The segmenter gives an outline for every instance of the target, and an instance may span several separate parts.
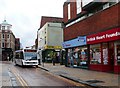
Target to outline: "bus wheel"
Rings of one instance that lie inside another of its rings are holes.
[[[17,64],[15,60],[14,62],[14,66],[17,66]]]
[[[36,65],[36,68],[38,68],[38,65]]]
[[[22,67],[24,67],[23,62],[22,63]]]

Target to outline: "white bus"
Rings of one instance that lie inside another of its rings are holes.
[[[14,62],[15,65],[28,66],[34,66],[38,67],[38,62],[37,55],[37,51],[32,49],[22,49],[24,50],[19,50],[15,51],[15,55]]]

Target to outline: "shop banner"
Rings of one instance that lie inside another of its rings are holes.
[[[105,42],[116,40],[120,39],[120,28],[114,28],[114,29],[103,32],[102,32],[95,34],[87,36],[87,44],[92,44],[96,43]]]
[[[63,48],[67,48],[79,46],[86,45],[86,36],[82,36],[84,37],[79,37],[72,40],[66,41],[62,43]]]

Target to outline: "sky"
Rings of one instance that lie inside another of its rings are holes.
[[[35,40],[37,37],[37,30],[38,30],[40,26],[41,16],[46,16],[59,17],[63,17],[63,5],[65,1],[68,1],[66,0],[0,0],[0,22],[1,24],[3,20],[6,19],[8,23],[12,25],[12,29],[11,29],[13,32],[16,38],[20,38],[20,42],[21,42],[23,47],[27,47],[31,46],[35,44]],[[84,1],[83,5],[88,3],[89,2],[94,0],[82,0],[83,1]],[[82,1],[80,0],[78,0],[80,1]]]
[[[21,42],[23,47],[27,47],[31,46],[35,44],[35,40],[37,37],[37,31],[40,26],[41,16],[46,16],[59,17],[63,17],[63,5],[66,0],[0,0],[0,23],[2,23],[2,22],[5,18],[7,22],[12,25],[12,29],[11,29],[13,32],[16,38],[20,38],[20,42]]]

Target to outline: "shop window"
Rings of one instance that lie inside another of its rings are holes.
[[[103,43],[102,45],[103,57],[103,64],[106,65],[108,64],[108,43]]]
[[[101,64],[101,51],[100,44],[96,44],[94,45],[90,45],[90,64]]]
[[[116,64],[119,65],[120,65],[120,41],[116,42],[115,43],[115,52]]]
[[[85,47],[77,47],[70,49],[68,49],[68,65],[76,67],[83,66],[88,66],[88,58],[87,54],[88,56],[87,51],[87,47],[83,46]]]
[[[68,65],[73,65],[71,61],[73,60],[72,53],[72,49],[68,49],[67,57],[68,59]]]

